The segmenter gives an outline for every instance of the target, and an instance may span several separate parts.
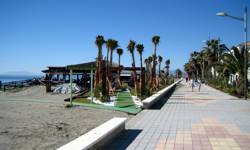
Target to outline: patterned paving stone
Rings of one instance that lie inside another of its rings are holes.
[[[183,82],[176,88],[176,90],[163,106],[157,109],[144,110],[136,116],[127,122],[126,126],[127,130],[131,130],[131,135],[125,135],[112,142],[113,144],[109,145],[106,149],[122,149],[137,150],[144,149],[151,150],[149,149],[166,150],[192,150],[190,149],[199,150],[228,150],[226,149],[235,150],[250,150],[250,101],[241,100],[214,89],[204,85],[202,85],[200,93],[196,88],[193,93],[190,87]]]

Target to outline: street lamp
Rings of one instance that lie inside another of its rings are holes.
[[[247,7],[245,7],[244,14],[244,16],[242,17],[238,17],[232,16],[224,12],[220,12],[216,14],[217,16],[228,17],[236,20],[243,21],[244,25],[244,41],[245,39],[244,48],[245,46],[244,55],[245,59],[244,64],[245,71],[244,76],[244,98],[247,99],[247,91],[248,91],[247,87],[248,89],[247,84],[247,79],[248,67],[247,63],[248,65],[248,57],[247,42]]]

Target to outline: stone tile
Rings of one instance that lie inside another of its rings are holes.
[[[132,141],[126,149],[132,149],[136,146],[136,149],[180,149],[184,150],[189,149],[209,149],[250,149],[249,142],[250,144],[250,101],[238,100],[238,99],[204,85],[202,87],[201,92],[191,92],[190,88],[183,83],[180,85],[166,103],[159,109],[154,109],[144,110],[139,114],[128,121],[127,129],[141,130],[141,133],[132,139],[124,140],[127,141]]]

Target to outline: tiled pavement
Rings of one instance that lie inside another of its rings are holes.
[[[145,110],[127,122],[126,127],[126,131],[114,141],[105,149],[113,149],[117,150],[122,149],[136,150],[149,149],[154,149],[161,150],[165,149],[186,150],[190,149],[199,150],[241,150],[239,149],[250,150],[250,101],[240,100],[211,88],[203,85],[200,92],[196,89],[192,93],[190,87],[183,82],[177,86],[175,91],[165,104],[160,108]]]

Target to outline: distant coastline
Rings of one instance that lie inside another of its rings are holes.
[[[0,75],[0,80],[3,84],[4,83],[15,81],[18,81],[27,80],[35,78],[42,77],[41,75]]]

